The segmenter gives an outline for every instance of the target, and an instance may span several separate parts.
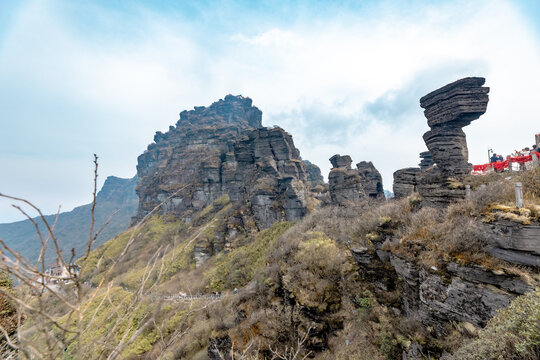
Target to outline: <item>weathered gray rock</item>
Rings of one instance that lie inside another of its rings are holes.
[[[311,183],[310,184],[314,186],[315,185],[324,183],[324,179],[321,172],[320,168],[316,165],[307,160],[303,160],[304,165],[306,170],[307,177],[307,181]]]
[[[540,267],[540,225],[524,225],[509,221],[499,221],[496,223],[483,225],[485,230],[489,235],[487,238],[488,244],[488,251],[491,255],[512,263],[536,267]]]
[[[408,196],[412,194],[417,191],[417,187],[419,182],[419,177],[421,170],[418,168],[405,168],[396,171],[393,175],[394,180],[393,187],[393,191],[395,198],[403,198]]]
[[[473,167],[468,162],[468,152],[466,138],[465,134],[461,128],[449,126],[437,126],[423,135],[423,138],[432,155],[434,161],[437,165],[444,173],[456,175],[456,172],[461,175],[469,174]]]
[[[467,267],[461,266],[452,262],[447,265],[447,270],[451,273],[456,275],[465,280],[480,284],[489,284],[494,285],[504,290],[520,295],[530,291],[534,290],[534,286],[527,283],[517,276],[508,274],[496,274],[490,271],[487,271],[479,267]]]
[[[468,153],[465,133],[460,129],[478,118],[487,110],[489,88],[481,86],[485,83],[485,78],[474,77],[459,80],[438,89],[420,99],[420,106],[425,109],[424,113],[431,129],[423,137],[435,163],[444,174],[469,174],[471,166],[468,162]]]
[[[429,205],[436,206],[445,206],[465,198],[466,194],[465,185],[460,182],[460,176],[449,177],[441,172],[438,168],[432,168],[424,172],[422,172],[418,178],[417,191],[423,198],[423,202]]]
[[[333,168],[344,168],[349,169],[351,168],[352,160],[350,156],[348,155],[343,155],[336,154],[329,159],[331,163]]]
[[[260,229],[268,227],[275,221],[299,219],[306,213],[305,195],[306,169],[294,144],[291,136],[279,127],[269,128],[261,127],[262,112],[252,105],[251,99],[240,96],[227,95],[225,99],[214,103],[208,107],[198,107],[190,111],[183,111],[175,127],[171,127],[167,133],[157,133],[153,144],[139,157],[137,166],[139,178],[137,192],[140,198],[139,209],[136,219],[140,219],[162,202],[161,212],[182,217],[206,207],[225,194],[235,203],[242,204],[250,203],[256,226]]]
[[[460,179],[472,171],[472,165],[468,163],[468,153],[466,137],[461,127],[469,125],[471,121],[478,119],[487,110],[489,88],[481,86],[486,82],[484,78],[473,77],[459,80],[438,89],[420,99],[420,106],[425,109],[424,113],[431,129],[422,136],[437,168],[432,174],[424,173],[419,181],[418,191],[428,205],[443,206],[457,199],[465,198],[465,189],[451,185],[458,183]]]
[[[464,322],[468,322],[478,327],[484,327],[488,320],[494,316],[497,310],[508,306],[515,296],[504,291],[480,284],[476,284],[463,280],[458,277],[452,277],[451,281],[448,285],[440,276],[423,272],[421,276],[419,291],[420,300],[422,305],[420,309],[421,315],[425,317],[425,321],[428,322],[434,318],[440,321],[446,322],[450,320]]]
[[[351,252],[355,261],[360,264],[365,265],[370,265],[374,258],[374,256],[373,252],[369,251],[369,249],[365,247],[356,247],[350,249]]]
[[[421,160],[419,164],[421,171],[425,171],[432,167],[434,165],[433,158],[430,152],[428,151],[423,151],[425,152],[421,152],[420,155]]]
[[[483,86],[486,79],[479,77],[468,77],[454,82],[444,86],[426,95],[420,99],[420,106],[425,109],[424,113],[428,121],[428,125],[432,128],[442,125],[447,125],[452,124],[460,128],[470,124],[470,122],[477,119],[484,114],[487,108],[489,88]]]
[[[477,268],[467,268],[454,264],[448,264],[450,278],[443,277],[437,273],[428,272],[411,261],[405,260],[391,254],[391,263],[398,276],[403,280],[402,285],[403,295],[402,299],[405,312],[411,316],[417,316],[424,324],[441,328],[450,320],[462,322],[468,322],[478,327],[483,327],[497,310],[506,307],[517,295],[532,290],[531,286],[520,279],[507,275],[495,275]]]
[[[358,173],[361,179],[361,183],[366,196],[368,196],[373,199],[385,199],[382,180],[382,176],[375,167],[372,162],[363,161],[356,164]]]
[[[333,166],[329,174],[329,186],[331,201],[335,204],[344,204],[358,201],[365,196],[362,184],[362,179],[359,175],[357,170],[353,170],[350,166],[352,162],[351,156],[346,155],[334,155],[329,159]]]
[[[416,342],[412,342],[408,349],[403,351],[402,356],[402,360],[423,360],[427,359],[423,352],[422,346]]]

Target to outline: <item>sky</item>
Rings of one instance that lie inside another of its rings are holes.
[[[394,170],[419,164],[418,153],[426,149],[421,136],[429,129],[418,98],[448,83],[466,76],[483,76],[491,89],[488,111],[464,130],[467,134],[470,162],[477,164],[486,162],[488,148],[505,155],[534,143],[534,134],[540,131],[540,0],[420,1],[208,1],[32,0],[10,1],[0,1],[0,193],[29,199],[47,214],[91,202],[93,153],[99,156],[99,186],[107,176],[132,177],[136,172],[137,158],[152,141],[155,131],[165,131],[178,120],[179,111],[214,102],[228,94],[249,96],[263,112],[263,126],[279,125],[292,134],[302,157],[317,164],[326,176],[330,168],[329,158],[335,154],[350,154],[354,163],[371,160],[382,174],[385,189],[391,190]],[[0,223],[23,219],[8,201],[0,200]]]

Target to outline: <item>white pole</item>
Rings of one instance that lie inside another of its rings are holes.
[[[470,185],[466,185],[466,197],[468,200],[471,196],[471,189]]]
[[[516,207],[518,208],[522,208],[523,206],[523,196],[522,183],[518,182],[516,182],[515,185],[515,189]]]

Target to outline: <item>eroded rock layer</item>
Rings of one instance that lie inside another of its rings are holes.
[[[183,111],[175,127],[170,127],[167,133],[156,132],[153,143],[138,159],[138,182],[137,191],[140,201],[136,220],[140,219],[162,202],[161,212],[189,219],[190,213],[204,208],[225,194],[234,202],[250,205],[253,217],[259,230],[268,227],[275,221],[298,219],[306,213],[304,186],[306,179],[306,169],[290,135],[279,127],[265,128],[261,125],[262,112],[252,105],[252,99],[229,95],[208,107],[198,107],[190,111]]]
[[[457,199],[465,198],[465,189],[460,185],[460,179],[472,171],[472,165],[468,163],[468,153],[466,137],[461,127],[469,125],[471,121],[478,119],[487,110],[489,88],[481,86],[486,82],[484,78],[472,77],[456,81],[430,93],[420,99],[420,106],[425,109],[424,113],[431,129],[422,136],[437,168],[423,174],[418,180],[418,190],[427,204],[436,205],[445,205]]]
[[[472,168],[468,161],[468,153],[465,133],[460,129],[468,125],[485,113],[489,99],[489,88],[481,86],[485,83],[485,78],[471,77],[456,81],[430,93],[420,99],[420,106],[425,109],[424,113],[428,121],[428,125],[431,129],[423,137],[435,163],[444,173],[461,174],[468,174]]]
[[[481,266],[471,265],[465,266],[452,261],[429,268],[418,264],[415,260],[399,256],[384,249],[383,243],[394,240],[396,235],[389,229],[381,227],[379,231],[380,237],[374,238],[371,248],[351,248],[352,254],[365,278],[373,282],[378,293],[383,294],[398,288],[400,292],[401,307],[407,316],[418,320],[425,325],[431,327],[440,336],[444,336],[449,320],[464,323],[468,323],[478,328],[485,326],[488,320],[494,316],[497,310],[507,307],[514,298],[534,289],[538,282],[515,274],[487,270]],[[521,245],[531,253],[539,249],[530,249],[528,238],[524,237]]]
[[[418,182],[421,169],[412,167],[398,170],[393,173],[393,191],[395,198],[401,198],[406,197],[412,194],[417,191]]]
[[[375,167],[372,162],[362,161],[356,164],[357,170],[360,177],[362,186],[366,195],[373,199],[385,199],[383,187],[382,177],[378,170]]]
[[[421,152],[420,155],[421,160],[419,166],[422,171],[424,171],[430,168],[434,165],[433,158],[430,152],[428,151],[424,151],[426,152]]]
[[[329,174],[329,186],[331,202],[335,204],[344,204],[350,202],[356,202],[365,196],[364,190],[362,186],[362,180],[357,170],[351,169],[352,160],[350,156],[336,154],[329,159],[333,167]]]

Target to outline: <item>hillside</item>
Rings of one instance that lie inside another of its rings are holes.
[[[105,181],[103,186],[96,196],[97,201],[95,211],[96,225],[99,229],[115,211],[119,210],[97,239],[96,246],[122,232],[129,226],[131,219],[135,214],[138,204],[138,200],[135,190],[137,178],[125,179],[109,176]],[[75,207],[72,211],[60,213],[55,229],[55,233],[65,254],[70,252],[73,247],[78,258],[86,248],[89,236],[90,223],[89,221],[91,204]],[[0,237],[8,246],[33,262],[37,261],[41,248],[39,238],[32,223],[28,220],[11,223],[0,224]],[[50,248],[45,257],[45,264],[51,264],[56,260],[56,256]],[[46,219],[50,224],[54,223],[56,215],[46,215]],[[42,221],[38,218],[34,218],[40,225],[40,230],[45,230]]]
[[[321,182],[317,166],[302,159],[291,135],[279,127],[262,127],[262,114],[247,97],[229,95],[207,107],[202,106],[180,113],[180,120],[165,133],[156,133],[154,141],[137,160],[139,207],[131,227],[77,260],[81,273],[67,271],[69,276],[53,278],[61,285],[43,288],[33,280],[19,290],[24,299],[26,320],[18,332],[21,352],[27,359],[36,354],[49,359],[336,359],[536,359],[540,354],[540,242],[540,168],[509,174],[471,175],[464,126],[481,117],[487,108],[489,91],[482,78],[466,78],[442,87],[420,99],[431,129],[423,136],[430,154],[422,153],[421,167],[397,170],[394,179],[395,198],[385,199],[381,175],[371,161],[359,161],[354,169],[351,156],[336,154],[330,157],[329,185]],[[515,207],[514,182],[523,183],[523,207]],[[13,266],[6,269],[24,279],[25,272]]]

